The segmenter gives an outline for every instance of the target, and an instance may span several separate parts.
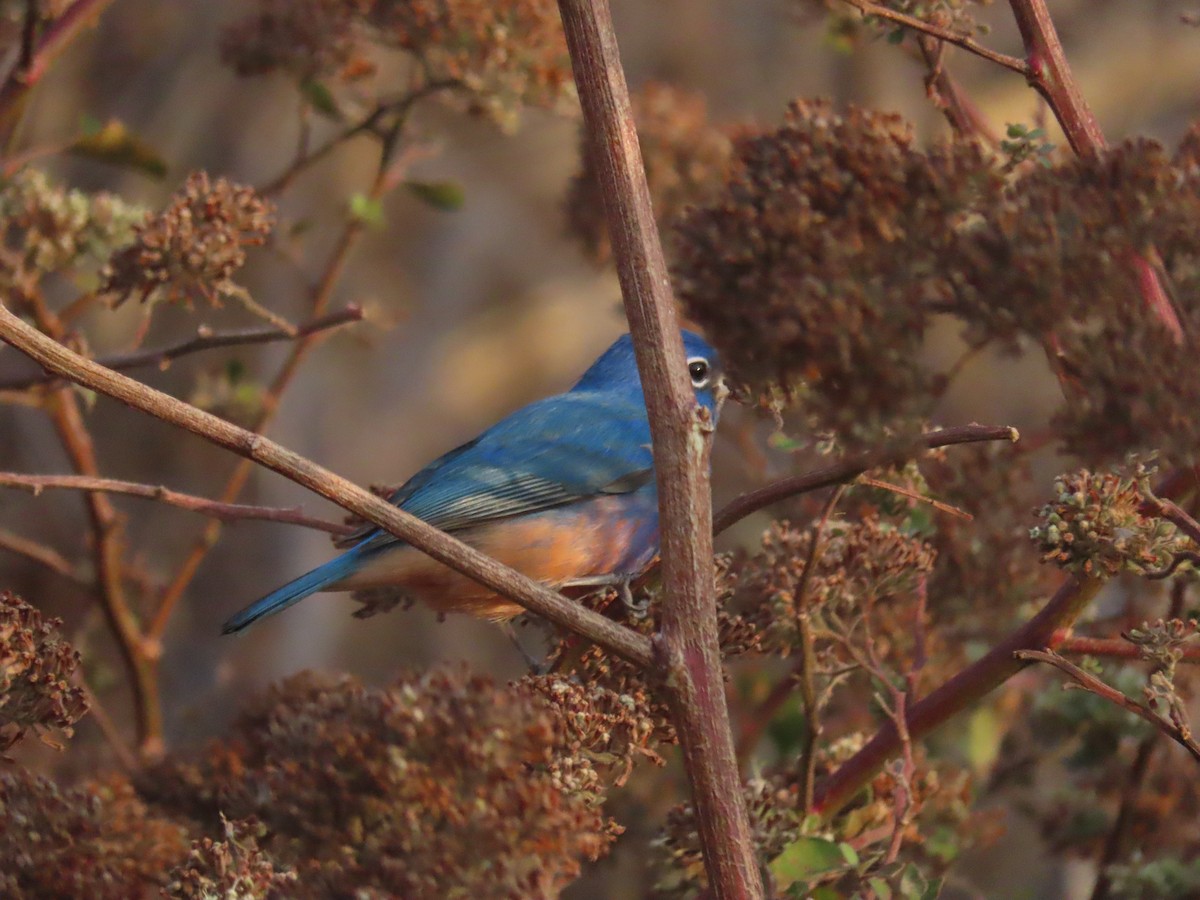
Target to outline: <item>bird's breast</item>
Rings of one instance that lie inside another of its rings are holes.
[[[575,580],[618,574],[635,574],[645,567],[658,551],[657,502],[652,490],[600,497],[527,516],[505,519],[454,532],[461,540],[535,580],[556,588]],[[330,588],[337,590],[394,588],[443,612],[462,612],[494,620],[508,620],[524,611],[516,604],[405,544],[380,550],[349,577]]]

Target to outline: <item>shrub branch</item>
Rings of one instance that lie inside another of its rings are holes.
[[[721,898],[760,898],[763,894],[736,759],[725,693],[719,645],[711,537],[712,516],[708,469],[712,425],[699,411],[688,379],[670,281],[652,209],[627,89],[607,0],[558,0],[584,116],[587,146],[601,189],[615,259],[649,413],[659,491],[664,593],[656,648],[688,772],[710,887]]]
[[[0,339],[29,356],[53,373],[199,436],[282,475],[375,524],[441,562],[514,600],[525,608],[587,638],[638,665],[648,668],[654,661],[650,640],[548,589],[356,485],[276,443],[82,357],[23,322],[5,307],[0,306]]]

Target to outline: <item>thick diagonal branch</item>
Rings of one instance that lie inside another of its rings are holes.
[[[0,304],[0,339],[30,356],[49,371],[200,436],[280,474],[381,527],[439,561],[514,600],[523,607],[589,639],[645,668],[656,661],[649,639],[571,601],[390,504],[379,497],[278,444],[86,359],[26,324]]]

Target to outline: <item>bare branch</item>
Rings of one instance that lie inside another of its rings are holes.
[[[1029,77],[1029,66],[1022,60],[992,50],[974,40],[970,35],[934,24],[866,0],[842,0],[857,9],[865,16],[870,16],[889,21],[901,26],[957,46],[982,58],[1002,66],[1023,76]]]
[[[91,536],[91,549],[99,603],[130,679],[140,752],[149,759],[162,753],[162,713],[156,667],[157,659],[144,639],[141,623],[131,604],[126,587],[124,551],[124,523],[105,494],[87,493],[84,498]],[[81,411],[78,394],[59,388],[51,392],[46,400],[45,408],[57,432],[65,453],[78,474],[95,478],[99,475],[95,446]],[[44,339],[56,345],[66,337],[65,325],[47,306],[43,297],[36,292],[30,295],[30,306]]]
[[[159,501],[166,504],[228,522],[244,520],[260,520],[295,525],[340,535],[350,533],[354,527],[303,515],[299,507],[281,508],[225,503],[179,492],[160,486],[103,478],[73,475],[31,475],[16,473],[0,472],[0,486],[28,490],[36,495],[46,489],[60,489],[112,493]]]
[[[689,777],[710,888],[721,898],[760,898],[763,894],[733,743],[720,655],[712,559],[712,516],[708,466],[712,426],[698,408],[689,382],[669,277],[653,213],[608,0],[558,0],[583,113],[589,153],[597,175],[650,419],[659,495],[664,593],[656,650]]]
[[[6,530],[0,529],[0,549],[8,551],[33,561],[54,572],[84,587],[92,587],[89,583],[80,578],[74,566],[56,550],[34,541]]]
[[[1078,686],[1140,717],[1157,728],[1185,748],[1196,760],[1200,762],[1200,746],[1191,733],[1183,724],[1158,714],[1147,705],[1133,699],[1077,666],[1054,651],[1021,650],[1014,653],[1016,659],[1046,663],[1062,671]]]
[[[887,448],[862,454],[814,471],[784,478],[745,494],[728,503],[714,516],[714,533],[719,534],[749,515],[782,500],[826,487],[851,481],[869,469],[903,462],[911,456],[914,448],[910,445],[897,448]],[[1017,430],[1009,426],[968,425],[936,430],[920,437],[917,447],[930,449],[967,443],[1008,440],[1014,442],[1020,438]]]
[[[315,318],[295,328],[291,334],[281,329],[272,327],[222,332],[214,332],[203,326],[198,329],[195,337],[180,343],[166,347],[98,358],[97,362],[110,369],[122,371],[155,365],[163,370],[173,361],[184,356],[216,348],[290,341],[333,329],[349,323],[361,321],[363,314],[361,307],[352,304],[339,311]],[[18,390],[56,381],[56,377],[47,372],[36,376],[0,379],[0,390]]]
[[[1025,46],[1029,82],[1047,102],[1057,119],[1075,153],[1084,158],[1096,156],[1108,148],[1107,141],[1094,114],[1084,98],[1071,70],[1045,0],[1010,0],[1010,4]],[[1184,334],[1182,322],[1162,282],[1161,276],[1148,257],[1133,247],[1129,255],[1145,304],[1179,342]]]
[[[1063,654],[1082,655],[1118,659],[1142,659],[1143,655],[1139,647],[1122,639],[1112,638],[1100,638],[1080,636],[1063,636],[1057,644],[1057,650]],[[1194,645],[1180,648],[1181,655],[1180,662],[1194,664],[1200,663],[1200,646]]]
[[[456,79],[441,79],[421,86],[394,100],[380,102],[361,120],[344,128],[313,151],[302,150],[278,176],[255,191],[262,196],[273,196],[286,190],[302,172],[321,160],[349,140],[362,135],[380,135],[388,118],[403,119],[417,102],[442,92],[466,89],[465,83]]]
[[[649,667],[656,660],[649,639],[567,599],[363,489],[278,444],[86,359],[24,322],[0,304],[0,339],[20,350],[56,374],[197,435],[276,472],[372,522],[443,563],[514,600],[527,609],[585,637],[640,666]]]

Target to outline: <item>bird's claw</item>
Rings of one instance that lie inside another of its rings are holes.
[[[632,593],[629,581],[621,581],[618,586],[618,590],[619,596],[627,612],[635,619],[642,619],[646,617],[648,613],[649,603],[648,597],[640,600],[635,599]]]

